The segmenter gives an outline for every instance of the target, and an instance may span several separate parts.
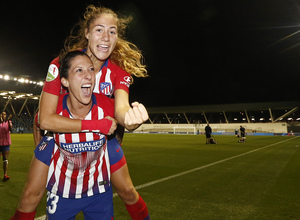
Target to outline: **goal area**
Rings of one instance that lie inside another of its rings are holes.
[[[188,127],[178,126],[174,126],[173,129],[173,134],[196,134],[196,130],[195,126],[193,127]]]

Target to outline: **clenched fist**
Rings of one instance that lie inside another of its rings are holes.
[[[140,126],[143,123],[149,119],[148,113],[146,109],[143,104],[137,102],[133,102],[135,103],[132,103],[132,108],[129,109],[125,114],[125,119],[124,124],[125,122],[125,127],[129,130],[133,130]]]

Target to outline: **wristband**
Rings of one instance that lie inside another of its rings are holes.
[[[106,135],[108,134],[110,129],[112,125],[112,120],[111,120],[104,118],[105,119],[97,120],[82,120],[81,127],[81,131],[84,132],[99,132]]]

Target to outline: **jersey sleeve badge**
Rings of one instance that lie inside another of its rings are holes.
[[[57,78],[58,74],[59,74],[59,70],[57,66],[55,64],[51,64],[48,69],[48,71],[46,79],[47,82],[50,82]]]

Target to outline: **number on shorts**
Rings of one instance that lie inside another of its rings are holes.
[[[56,211],[57,207],[57,203],[59,199],[59,196],[56,195],[48,191],[47,194],[47,209],[49,214],[54,214]],[[51,203],[49,205],[48,202],[50,198]]]

